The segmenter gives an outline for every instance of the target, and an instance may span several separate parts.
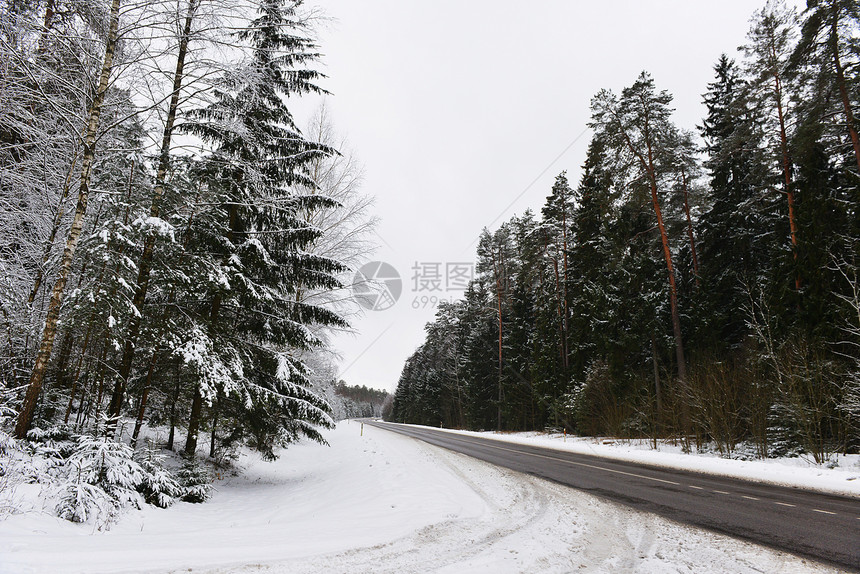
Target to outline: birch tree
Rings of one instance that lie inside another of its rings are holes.
[[[64,291],[82,227],[90,192],[89,188],[95,154],[95,147],[102,107],[109,84],[118,38],[120,0],[112,0],[109,21],[109,31],[105,44],[104,57],[98,87],[89,109],[89,115],[85,132],[83,136],[83,148],[77,205],[72,223],[65,245],[58,275],[52,290],[40,346],[30,378],[25,399],[16,424],[15,433],[18,438],[24,438],[31,424],[35,408],[41,389],[46,369],[53,349]]]

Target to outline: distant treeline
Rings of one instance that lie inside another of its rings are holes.
[[[340,404],[334,408],[336,418],[382,417],[385,404],[390,404],[392,396],[388,391],[380,390],[363,386],[348,386],[343,380],[335,385],[334,389]]]

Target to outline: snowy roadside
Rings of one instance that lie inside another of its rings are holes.
[[[830,568],[787,554],[690,527],[630,509],[543,480],[509,471],[389,432],[353,422],[326,434],[332,448],[304,442],[286,451],[278,462],[269,463],[244,455],[241,476],[220,478],[214,498],[202,505],[179,503],[166,510],[150,507],[126,514],[109,532],[92,534],[92,527],[76,525],[36,511],[10,517],[0,523],[0,573],[195,572],[213,574],[360,572],[626,572],[831,572]]]
[[[818,465],[809,458],[797,457],[760,460],[743,460],[723,458],[716,453],[684,454],[680,445],[658,442],[657,450],[653,449],[650,441],[566,436],[560,433],[539,433],[535,432],[503,433],[492,431],[479,432],[425,427],[452,433],[467,435],[520,444],[527,444],[613,459],[742,479],[765,483],[856,497],[860,497],[860,454],[834,455],[836,465]]]

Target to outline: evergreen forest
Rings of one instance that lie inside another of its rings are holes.
[[[856,452],[860,445],[860,127],[860,6],[854,0],[810,0],[802,13],[770,1],[753,15],[746,41],[735,58],[725,54],[713,64],[713,80],[701,89],[706,113],[697,126],[678,126],[673,120],[672,96],[647,72],[628,80],[622,91],[600,90],[590,102],[592,138],[577,182],[560,172],[539,212],[526,211],[493,230],[483,229],[477,249],[476,275],[461,301],[441,304],[423,342],[403,367],[390,418],[395,421],[453,428],[506,431],[553,430],[592,435],[680,441],[687,449],[710,448],[726,456],[770,457],[803,454],[823,463],[836,452]]]

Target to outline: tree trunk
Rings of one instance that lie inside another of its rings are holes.
[[[657,418],[659,419],[660,414],[662,411],[662,394],[657,353],[656,338],[654,333],[652,330],[651,339],[653,367],[653,372],[655,384],[656,405],[657,411]]]
[[[667,266],[670,288],[670,303],[673,331],[675,341],[678,376],[684,387],[687,379],[683,343],[678,306],[676,281],[668,237],[664,224],[657,194],[656,183],[652,181],[651,189],[652,201],[658,224],[665,261]]]
[[[153,374],[158,355],[158,351],[154,351],[152,356],[148,370],[147,375],[141,397],[136,421],[132,437],[131,444],[133,448],[136,446],[140,431],[141,430],[149,393],[151,389]]]
[[[563,375],[564,380],[566,380],[566,375],[565,346],[564,342],[565,338],[564,311],[563,294],[561,284],[561,278],[559,272],[558,259],[552,258],[555,282],[556,300],[557,304],[556,309],[559,321],[559,355],[560,365]]]
[[[188,433],[186,441],[185,454],[190,457],[194,456],[197,447],[198,433],[202,408],[202,400],[200,384],[198,383],[196,387],[189,419]],[[227,237],[229,241],[233,241],[235,232],[238,224],[238,206],[235,204],[230,204],[228,210],[228,232]],[[219,317],[222,300],[222,294],[216,293],[213,298],[210,310],[210,328],[214,329]],[[214,429],[213,431],[213,442],[214,440]]]
[[[47,0],[43,22],[43,26],[38,47],[38,52],[41,54],[47,50],[47,44],[52,26],[55,13],[55,0]]]
[[[174,389],[174,392],[170,406],[169,418],[170,422],[170,427],[168,439],[166,447],[169,450],[174,450],[174,446],[176,422],[176,405],[179,399],[180,392],[181,388],[180,381],[181,380],[177,372],[176,377],[176,381]]]
[[[188,432],[184,451],[186,456],[194,458],[197,446],[199,427],[203,401],[199,386],[195,392],[189,419]]]
[[[59,352],[56,357],[56,380],[58,388],[64,388],[66,385],[66,381],[65,372],[67,368],[69,359],[75,342],[75,338],[70,332],[66,332],[63,336],[60,346]]]
[[[0,301],[0,311],[7,326],[6,333],[6,338],[8,346],[8,356],[11,357],[15,356],[14,343],[12,337],[12,331],[11,322],[8,313],[4,307],[1,299]]]
[[[90,372],[88,368],[82,375],[81,392],[78,410],[76,414],[74,425],[75,429],[80,429],[84,419],[87,410],[91,408],[92,398],[94,391],[95,379],[90,377]]]
[[[652,202],[660,234],[662,247],[667,268],[670,290],[670,306],[677,365],[677,372],[682,395],[681,400],[681,423],[685,445],[690,419],[687,392],[687,379],[686,364],[678,303],[676,279],[668,237],[667,231],[665,227],[659,202],[652,144],[650,134],[650,126],[646,115],[644,130],[647,152],[646,172],[649,180]]]
[[[497,431],[502,431],[502,402],[503,398],[502,383],[503,365],[502,361],[503,343],[502,298],[502,282],[501,273],[502,267],[501,260],[501,248],[500,250],[498,263],[494,253],[493,258],[494,273],[496,281],[497,293],[498,317],[498,393],[497,416]]]
[[[498,398],[497,421],[497,430],[502,431],[502,403],[503,399],[502,380],[503,371],[502,366],[502,320],[501,299],[499,295],[498,302],[498,329],[499,333],[498,342]]]
[[[91,317],[74,371],[73,378],[72,387],[68,404],[64,419],[64,424],[68,423],[73,405],[74,397],[77,389],[84,357],[88,349],[93,323],[93,318]],[[82,401],[79,405],[79,409],[82,405]]]
[[[664,257],[667,267],[670,290],[670,304],[674,338],[675,342],[678,377],[683,389],[686,389],[687,378],[685,357],[678,305],[676,280],[667,231],[664,224],[657,191],[656,170],[654,165],[653,152],[650,136],[650,127],[646,118],[644,133],[647,146],[647,159],[646,170],[649,180],[652,202],[660,234]],[[686,405],[686,400],[682,404]]]
[[[31,426],[36,404],[39,397],[47,365],[51,355],[56,335],[63,295],[82,227],[88,201],[89,187],[95,155],[95,145],[104,98],[108,88],[118,36],[118,27],[120,0],[112,0],[110,14],[110,25],[105,47],[105,53],[98,87],[89,111],[89,116],[84,138],[81,174],[77,206],[61,260],[58,277],[54,285],[49,303],[42,340],[31,375],[23,405],[16,424],[15,433],[16,437],[23,439]]]
[[[839,55],[838,36],[838,6],[834,1],[831,25],[830,41],[834,59],[834,66],[836,73],[837,83],[845,114],[847,126],[852,143],[858,168],[858,175],[860,175],[860,138],[855,127],[855,123],[850,101],[847,90],[843,67],[841,63]]]
[[[99,367],[99,372],[94,383],[97,388],[97,394],[95,399],[90,401],[93,411],[93,418],[98,420],[101,412],[101,406],[104,393],[104,388],[106,365],[106,356],[109,347],[104,344],[100,359],[98,363]],[[85,425],[89,418],[89,412],[87,412],[85,417],[82,418],[81,426]]]
[[[649,117],[646,110],[643,129],[644,138],[647,149],[647,157],[643,156],[640,150],[636,148],[616,112],[612,112],[615,117],[628,148],[638,160],[648,179],[653,206],[660,234],[664,257],[667,267],[670,290],[670,304],[677,365],[678,378],[683,391],[686,391],[687,381],[686,365],[677,298],[677,287],[668,236],[663,220],[657,192],[657,182],[650,128]],[[688,406],[685,399],[682,403],[682,413],[685,429],[689,418],[687,412]]]
[[[794,261],[798,261],[798,254],[797,250],[798,244],[797,236],[798,230],[795,213],[795,202],[792,184],[791,162],[788,147],[788,142],[782,100],[782,85],[778,67],[774,63],[774,97],[776,102],[780,133],[780,146],[785,189],[788,205],[788,210],[791,241]],[[801,287],[801,279],[799,273],[795,275],[795,287],[798,291]],[[771,41],[771,49],[773,61],[777,62],[776,48]]]
[[[215,458],[216,446],[216,431],[217,427],[220,404],[220,398],[216,401],[214,409],[211,432],[210,445],[210,450],[209,454],[210,458]],[[373,416],[373,413],[370,414]]]
[[[143,313],[150,277],[156,235],[150,233],[145,239],[143,251],[138,266],[139,271],[136,290],[132,302],[138,313],[132,315],[130,320],[117,380],[113,390],[109,413],[113,417],[118,417],[121,411],[125,391],[132,364]],[[187,54],[193,19],[200,0],[190,0],[180,41],[173,81],[173,89],[164,128],[150,211],[150,217],[158,217],[160,212],[160,204],[164,191],[169,163],[171,141],[179,103],[179,96],[184,76],[184,62]]]

